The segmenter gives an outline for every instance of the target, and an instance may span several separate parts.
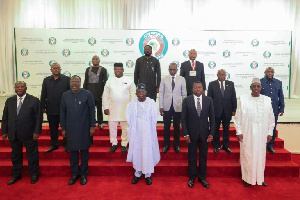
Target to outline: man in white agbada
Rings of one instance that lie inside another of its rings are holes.
[[[147,185],[152,185],[151,173],[154,173],[154,168],[160,160],[160,155],[158,142],[157,135],[156,126],[158,114],[158,108],[154,100],[147,97],[146,86],[142,83],[137,85],[136,95],[139,97],[131,101],[127,108],[126,114],[126,118],[128,123],[128,129],[129,149],[127,157],[127,162],[132,162],[135,170],[134,177],[131,184],[136,184],[144,173]]]
[[[240,159],[242,175],[243,184],[247,187],[250,185],[259,185],[268,186],[264,181],[264,174],[266,158],[266,143],[271,141],[273,133],[273,129],[275,125],[275,121],[272,107],[270,98],[266,96],[260,94],[261,88],[260,78],[253,78],[251,86],[252,93],[247,95],[240,96],[240,102],[238,103],[236,115],[234,119],[234,123],[236,128],[237,136],[238,141],[240,141]]]
[[[121,144],[123,153],[127,152],[128,139],[127,136],[127,125],[125,113],[126,113],[126,109],[128,105],[135,97],[135,85],[133,81],[130,77],[123,76],[124,69],[122,63],[114,63],[114,71],[115,77],[111,77],[106,83],[104,90],[103,97],[103,106],[104,114],[108,116],[108,122],[110,134],[110,141],[112,145],[110,152],[113,153],[116,151],[118,142],[117,139],[117,128],[119,121],[122,129],[122,133],[121,137],[122,141]]]

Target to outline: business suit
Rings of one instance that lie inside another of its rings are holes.
[[[20,177],[22,172],[23,158],[22,151],[24,143],[28,158],[28,163],[29,171],[31,176],[38,176],[39,172],[39,163],[38,144],[37,140],[33,140],[33,134],[41,134],[42,119],[42,115],[40,107],[40,101],[35,97],[27,93],[18,115],[17,114],[17,97],[16,95],[7,99],[5,105],[3,112],[2,123],[2,135],[7,134],[9,139],[12,150],[11,156],[13,167],[13,177]]]
[[[211,97],[213,99],[215,118],[215,134],[213,140],[213,144],[214,148],[220,148],[220,135],[219,130],[221,122],[222,122],[223,130],[223,148],[226,149],[229,147],[229,131],[230,123],[232,116],[232,112],[236,112],[237,104],[236,93],[234,85],[234,83],[230,81],[226,80],[225,81],[225,85],[223,82],[224,90],[224,98],[221,92],[219,80],[216,80],[209,83],[207,96]]]
[[[196,76],[190,76],[190,71],[194,71],[193,70],[190,60],[188,61],[186,61],[181,64],[180,72],[180,76],[184,77],[186,81],[187,96],[188,96],[193,94],[193,84],[195,81],[199,81],[202,83],[203,89],[204,90],[206,90],[205,76],[204,72],[204,68],[203,63],[202,63],[198,61],[195,62],[195,66]]]
[[[180,122],[182,107],[182,102],[183,100],[186,96],[186,86],[185,79],[182,77],[177,75],[174,82],[175,84],[174,89],[172,89],[172,76],[170,75],[166,75],[162,80],[160,84],[159,93],[159,107],[164,109],[164,114],[163,118],[164,124],[164,145],[169,147],[170,143],[170,131],[171,121],[173,117],[173,119],[174,135],[173,133],[174,139],[174,146],[179,146],[180,130]]]
[[[201,103],[202,110],[199,118],[195,104],[194,95],[191,95],[183,100],[182,109],[181,120],[182,124],[183,136],[189,135],[191,142],[192,143],[188,143],[188,171],[190,179],[195,179],[197,176],[197,146],[199,146],[199,172],[198,176],[200,180],[205,180],[206,176],[207,160],[208,144],[207,140],[209,135],[214,135],[215,123],[214,110],[212,98],[202,95],[202,105]]]

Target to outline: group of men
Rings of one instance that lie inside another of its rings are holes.
[[[132,183],[136,184],[144,173],[147,185],[153,184],[151,176],[160,158],[156,127],[158,113],[163,116],[164,126],[164,146],[162,152],[167,153],[171,145],[170,138],[170,127],[173,118],[174,135],[174,151],[180,154],[180,122],[184,138],[188,145],[188,167],[189,177],[188,186],[193,188],[196,177],[205,188],[210,187],[206,180],[207,156],[209,142],[213,142],[214,153],[218,153],[221,148],[230,154],[229,141],[229,130],[231,118],[235,117],[234,122],[237,132],[237,137],[240,142],[242,177],[245,187],[251,184],[266,185],[263,178],[266,149],[266,142],[269,141],[267,148],[271,153],[275,153],[273,147],[276,131],[277,116],[284,113],[284,103],[281,82],[274,78],[274,68],[267,68],[265,72],[266,77],[262,79],[254,78],[251,85],[252,95],[241,96],[238,106],[235,92],[234,83],[225,79],[226,71],[222,69],[218,70],[217,80],[210,82],[206,97],[205,94],[206,86],[203,63],[196,61],[197,53],[194,48],[189,51],[190,60],[181,64],[180,75],[177,75],[178,67],[174,62],[169,65],[169,75],[162,78],[159,60],[152,56],[152,47],[148,44],[144,49],[144,56],[137,59],[134,74],[134,81],[129,77],[123,75],[124,69],[122,63],[114,63],[114,77],[108,78],[106,69],[100,65],[100,60],[97,55],[92,58],[92,66],[86,69],[85,80],[81,89],[81,78],[75,75],[70,78],[61,74],[61,69],[59,63],[52,63],[51,68],[52,75],[44,79],[42,86],[41,101],[26,92],[26,83],[20,81],[15,84],[16,95],[7,99],[3,113],[2,124],[2,137],[5,141],[9,138],[12,149],[13,177],[8,183],[10,185],[21,179],[22,160],[22,146],[26,146],[32,185],[38,181],[39,171],[39,163],[37,139],[41,133],[42,113],[47,113],[51,138],[51,147],[45,152],[49,153],[58,148],[58,128],[60,123],[62,129],[63,143],[66,152],[70,152],[71,179],[68,184],[73,185],[79,177],[83,186],[87,183],[89,149],[92,143],[96,125],[95,114],[95,105],[97,109],[98,127],[102,129],[103,118],[102,105],[105,115],[108,115],[108,121],[111,147],[109,152],[114,153],[117,149],[117,127],[119,123],[122,127],[121,144],[121,152],[127,153],[127,162],[132,162],[135,171]],[[222,122],[223,130],[223,141],[221,146],[219,129]],[[199,147],[199,169],[197,174],[197,147]],[[157,92],[159,94],[159,113],[156,105]],[[79,152],[81,156],[81,163],[79,167]]]

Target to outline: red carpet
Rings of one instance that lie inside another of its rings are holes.
[[[49,131],[48,127],[43,127],[43,133],[39,139],[40,163],[40,181],[35,185],[31,185],[28,173],[26,154],[24,150],[24,162],[23,179],[19,181],[13,186],[6,186],[6,184],[11,177],[11,167],[10,154],[11,150],[8,142],[0,141],[0,185],[1,195],[7,199],[16,199],[19,197],[23,199],[40,199],[36,197],[42,197],[42,199],[79,199],[85,197],[91,199],[185,199],[189,198],[193,199],[202,197],[224,199],[262,199],[267,197],[273,199],[300,199],[300,186],[299,171],[300,157],[296,157],[284,149],[284,141],[278,138],[275,141],[275,146],[276,154],[267,153],[267,160],[265,174],[268,187],[252,186],[248,188],[244,187],[240,177],[239,150],[239,144],[235,136],[235,129],[231,127],[230,134],[230,147],[234,153],[229,154],[222,150],[217,154],[213,153],[213,149],[211,145],[208,154],[208,176],[207,180],[210,184],[210,189],[205,189],[198,182],[193,189],[188,188],[187,183],[187,145],[182,137],[180,142],[182,153],[176,154],[172,148],[165,154],[161,154],[161,161],[155,168],[155,172],[153,176],[153,185],[147,186],[142,178],[137,185],[132,185],[131,181],[133,173],[132,164],[125,162],[126,158],[126,154],[122,154],[120,146],[114,154],[109,153],[110,146],[107,127],[102,130],[96,129],[96,135],[94,138],[94,144],[90,151],[90,156],[88,182],[87,186],[81,186],[79,182],[72,186],[68,186],[67,184],[70,177],[69,154],[64,152],[62,147],[51,153],[47,154],[43,152],[49,147],[50,143]],[[163,146],[163,127],[158,127],[158,137],[161,151]],[[297,163],[293,162],[292,157],[296,160]]]

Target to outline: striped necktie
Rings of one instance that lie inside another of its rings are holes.
[[[200,98],[197,98],[197,112],[199,117],[200,117],[202,109],[201,106],[200,102]]]
[[[22,106],[22,98],[19,98],[19,104],[17,108],[17,115],[18,115],[20,110]]]
[[[195,63],[193,59],[192,61],[192,66],[194,72],[195,70]]]

